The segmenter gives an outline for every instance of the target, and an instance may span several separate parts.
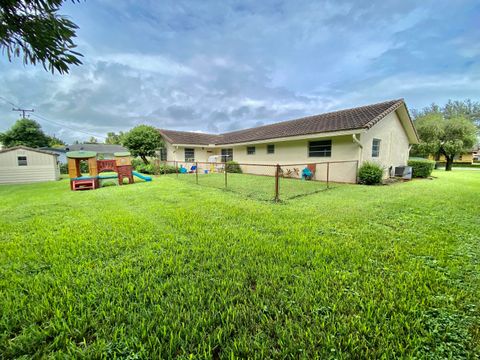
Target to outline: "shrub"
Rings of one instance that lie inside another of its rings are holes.
[[[160,165],[153,163],[146,164],[140,159],[133,159],[132,162],[133,169],[138,172],[146,174],[164,174],[165,172],[168,174],[175,173],[176,171],[175,166],[170,165],[166,165],[162,163],[160,163]]]
[[[435,161],[421,158],[410,158],[407,165],[412,167],[413,174],[413,178],[414,177],[426,178],[430,176],[435,166]]]
[[[384,171],[383,167],[381,165],[374,162],[370,162],[366,161],[361,166],[358,173],[359,183],[367,185],[371,185],[380,184],[382,180]]]
[[[229,173],[242,173],[241,167],[240,166],[237,162],[233,161],[229,161],[227,162],[226,163],[226,171]]]

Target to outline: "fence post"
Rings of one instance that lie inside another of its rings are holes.
[[[174,161],[174,163],[176,174],[177,179],[178,177],[178,162],[176,161]]]
[[[329,189],[329,164],[331,163],[327,162],[327,189]]]
[[[275,199],[274,197],[275,202],[278,202],[279,200],[279,183],[280,165],[278,164],[276,165],[275,178]]]
[[[164,162],[164,175],[168,174],[167,173],[166,167],[167,165],[166,159]]]
[[[195,162],[195,167],[196,165],[195,169],[196,183],[198,186],[198,162]]]
[[[225,174],[224,178],[225,188],[227,188],[227,164],[228,163],[224,162],[224,176]]]

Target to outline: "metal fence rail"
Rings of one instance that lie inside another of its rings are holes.
[[[161,161],[156,162],[157,175],[167,175],[183,181],[203,186],[218,188],[239,193],[247,197],[260,200],[273,201],[287,200],[302,196],[312,194],[332,188],[332,184],[345,183],[355,183],[358,169],[358,160],[350,161],[336,161],[312,163],[280,164],[273,165],[269,164],[209,162]]]

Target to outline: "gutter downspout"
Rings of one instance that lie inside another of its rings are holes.
[[[361,165],[363,158],[363,146],[359,140],[356,136],[356,134],[352,134],[352,138],[353,142],[355,142],[359,147],[359,155],[357,169],[358,171],[358,167]],[[358,181],[358,176],[357,178],[357,183]]]

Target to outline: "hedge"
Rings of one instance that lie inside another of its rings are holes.
[[[421,158],[410,158],[407,165],[412,167],[412,176],[418,178],[426,178],[430,176],[435,166],[435,161]]]

